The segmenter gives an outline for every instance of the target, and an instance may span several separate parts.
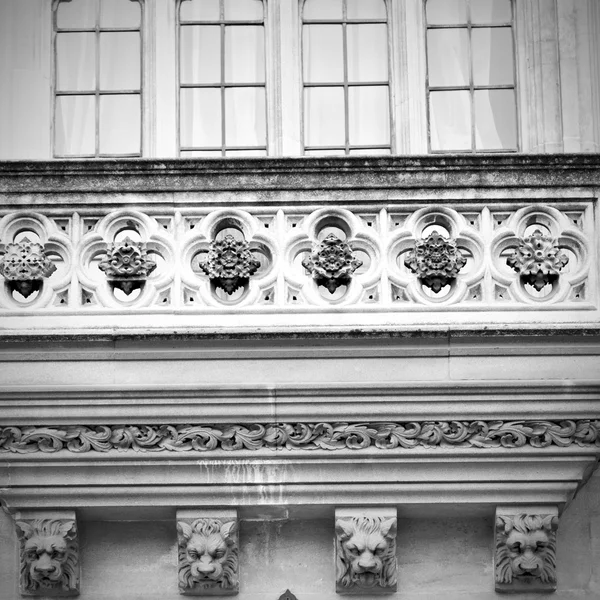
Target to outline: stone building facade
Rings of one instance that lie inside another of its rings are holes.
[[[0,6],[0,198],[0,503],[0,598],[75,596],[88,600],[230,596],[245,600],[332,600],[341,596],[411,600],[555,597],[566,600],[600,599],[600,383],[599,187],[600,183],[600,6],[595,0],[397,1],[382,2],[385,12],[364,13],[378,2],[350,0],[320,4],[248,0],[248,12],[229,17],[230,1],[5,0]],[[264,79],[248,79],[223,58],[218,82],[189,80],[203,65],[184,68],[186,36],[216,39],[225,57],[234,27],[264,35]],[[386,32],[389,79],[353,79],[351,41],[370,27]],[[320,80],[306,65],[311,26],[342,32],[343,79]],[[437,35],[468,39],[470,77],[466,85],[434,81]],[[510,34],[510,79],[477,82],[476,37]],[[344,89],[342,141],[323,141],[312,107],[324,88]],[[235,93],[264,99],[264,138],[243,142],[234,137],[247,126],[226,108]],[[381,117],[352,113],[357,88],[384,90],[389,120],[382,138],[367,143],[358,121],[377,129]],[[203,141],[213,130],[185,103],[208,90],[221,100],[219,145]],[[138,87],[110,79],[132,57],[132,46],[106,67],[102,61],[126,39],[139,40]],[[514,132],[508,120],[495,130],[502,148],[494,147],[477,106],[486,93],[498,124],[500,100],[514,103]],[[471,99],[467,136],[443,109],[460,98]],[[84,89],[86,59],[74,51],[85,37],[94,47],[95,83]],[[130,126],[141,133],[126,151],[113,151]],[[445,152],[449,130],[467,148]],[[107,107],[116,96],[126,104],[112,114]],[[80,70],[72,81],[64,73],[75,64]],[[117,122],[127,105],[140,107]]]

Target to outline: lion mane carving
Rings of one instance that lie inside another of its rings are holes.
[[[17,531],[20,544],[20,556],[21,560],[20,579],[21,592],[28,595],[51,596],[72,596],[78,594],[79,576],[77,534],[75,520],[54,519],[36,519],[29,521],[16,521]]]
[[[238,549],[235,537],[236,529],[236,521],[230,521],[224,522],[220,519],[206,518],[199,518],[190,523],[183,521],[177,522],[179,553],[179,586],[181,593],[189,595],[231,595],[237,593],[238,587]]]
[[[511,584],[513,580],[530,585],[540,582],[552,587],[556,582],[556,531],[558,524],[558,518],[554,515],[534,515],[520,514],[518,515],[498,515],[496,522],[496,563],[495,572],[497,584]]]
[[[394,591],[397,585],[395,540],[396,536],[396,518],[370,517],[339,518],[335,523],[337,552],[336,560],[337,576],[337,588],[339,592],[346,593],[354,591],[359,592],[366,590],[372,591]]]

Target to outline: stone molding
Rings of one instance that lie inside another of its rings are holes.
[[[531,506],[498,507],[496,509],[495,530],[495,587],[498,592],[518,593],[535,592],[547,592],[556,590],[556,532],[558,525],[558,507]]]
[[[438,421],[383,423],[311,423],[176,425],[101,425],[91,426],[71,425],[63,427],[10,426],[0,429],[0,453],[28,454],[37,452],[50,453],[65,451],[78,454],[92,452],[103,453],[111,451],[162,452],[208,452],[216,450],[230,451],[267,449],[272,450],[359,450],[372,447],[380,450],[447,447],[479,449],[494,448],[544,448],[552,446],[563,448],[573,445],[590,448],[600,448],[600,420],[581,419],[557,421]]]
[[[74,511],[39,511],[26,511],[17,513],[15,523],[20,549],[20,590],[22,595],[44,597],[70,597],[79,595],[79,550],[76,517]]]
[[[397,512],[395,508],[363,508],[357,507],[350,509],[336,508],[335,514],[336,554],[336,592],[340,594],[389,594],[397,591],[397,563],[396,552]]]
[[[236,595],[239,590],[239,564],[238,519],[236,510],[177,510],[179,584],[180,594],[192,596],[227,596]]]

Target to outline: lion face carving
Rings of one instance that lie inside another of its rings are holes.
[[[236,594],[238,590],[238,550],[236,536],[236,521],[223,522],[219,519],[199,518],[190,523],[183,521],[177,523],[179,543],[179,585],[181,593],[189,595],[229,595]]]
[[[342,593],[383,592],[396,591],[396,559],[395,552],[396,518],[385,518],[377,517],[362,517],[340,518],[336,520],[337,550],[337,591]]]
[[[20,574],[21,584],[21,590],[22,594],[49,596],[69,596],[78,594],[79,575],[77,538],[76,527],[74,520],[48,519],[36,519],[31,521],[18,521],[16,525],[20,542],[21,568]]]
[[[533,588],[543,589],[554,589],[556,582],[555,533],[558,522],[556,515],[532,515],[520,514],[512,516],[501,515],[497,517],[496,528],[496,579],[497,587],[503,589],[527,586],[527,590]]]

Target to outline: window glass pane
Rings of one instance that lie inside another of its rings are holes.
[[[303,68],[305,82],[343,82],[344,78],[343,59],[343,38],[341,25],[305,25],[303,33]]]
[[[427,7],[426,11],[428,24],[467,24],[467,15],[466,0],[427,0]]]
[[[97,6],[97,0],[72,0],[67,2],[61,1],[57,7],[56,16],[56,23],[58,28],[75,28],[79,29],[94,28],[96,24]]]
[[[180,156],[184,158],[196,157],[207,158],[222,157],[222,150],[212,150],[210,151],[181,151]]]
[[[514,81],[513,68],[513,45],[511,28],[473,28],[472,35],[473,77],[475,85],[512,85]]]
[[[389,107],[388,86],[359,86],[361,87],[349,87],[349,141],[351,145],[388,145],[390,138]]]
[[[56,101],[55,130],[55,155],[95,155],[95,96],[57,96]]]
[[[56,39],[56,82],[58,91],[94,90],[96,86],[95,67],[95,60],[96,46],[94,33],[58,33]]]
[[[231,88],[225,90],[226,130],[226,146],[266,146],[266,121],[265,92],[264,88]]]
[[[373,19],[377,18],[386,19],[386,9],[384,0],[347,0],[347,19]]]
[[[221,83],[221,45],[220,40],[221,30],[220,26],[182,26],[180,30],[180,79],[182,84],[207,83]]]
[[[140,100],[140,95],[102,95],[100,99],[99,124],[99,154],[139,154],[141,145],[140,132],[141,119]]]
[[[263,20],[263,7],[262,0],[224,0],[224,12],[226,20]]]
[[[226,150],[226,156],[231,157],[249,157],[266,156],[266,150]]]
[[[182,89],[180,100],[180,142],[182,147],[193,147],[201,146],[208,147],[221,146],[221,89],[212,89]]]
[[[216,21],[220,20],[220,9],[219,0],[182,0],[180,8],[180,21]]]
[[[384,149],[350,149],[349,154],[352,155],[359,155],[363,156],[372,155],[390,155],[392,150],[383,148]]]
[[[387,33],[387,26],[383,24],[347,25],[348,81],[388,81]]]
[[[100,90],[140,90],[141,67],[140,36],[139,32],[101,32],[100,37]]]
[[[141,8],[138,0],[101,0],[100,13],[100,27],[139,27],[141,19]]]
[[[471,0],[471,21],[476,24],[508,23],[512,20],[511,0]]]
[[[454,86],[469,85],[468,29],[453,29],[436,29],[427,31],[428,51],[428,73],[430,86]]]
[[[322,149],[308,150],[304,152],[306,156],[345,156],[345,148],[334,150],[328,149],[326,150]]]
[[[342,87],[333,87],[329,88],[304,88],[304,100],[305,146],[345,146],[345,121],[344,92]]]
[[[430,121],[431,143],[432,150],[466,150],[471,148],[471,127],[470,104],[470,93],[466,91],[439,91],[430,93]]]
[[[262,26],[226,26],[225,31],[225,81],[229,83],[255,83],[264,82],[264,30]]]
[[[491,149],[517,149],[516,116],[515,94],[513,90],[476,90],[474,99],[475,103],[475,122],[476,148],[480,150]]]
[[[314,19],[334,19],[341,20],[343,16],[342,11],[342,0],[306,0],[303,9],[303,17],[305,20]]]

